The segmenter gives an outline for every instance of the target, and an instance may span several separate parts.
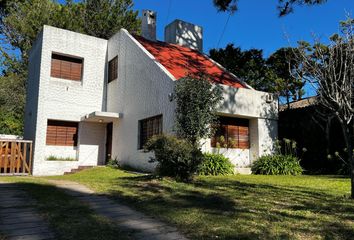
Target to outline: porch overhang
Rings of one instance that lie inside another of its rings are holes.
[[[84,122],[88,122],[105,123],[109,123],[119,119],[120,118],[122,118],[122,113],[108,112],[94,111],[96,112],[94,112],[87,114],[81,118],[81,121]]]

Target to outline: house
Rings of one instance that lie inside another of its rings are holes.
[[[328,114],[318,114],[323,111],[323,110],[318,102],[318,98],[315,96],[298,100],[279,106],[279,139],[287,138],[296,141],[301,159],[300,163],[307,173],[318,174],[347,174],[343,170],[348,169],[339,158],[335,156],[336,151],[340,156],[345,157],[347,152],[343,151],[346,147],[340,123],[334,115]],[[302,153],[301,149],[305,148],[306,152]]]
[[[175,102],[171,99],[176,81],[188,74],[202,72],[209,76],[214,83],[222,86],[224,99],[219,108],[220,119],[222,130],[218,132],[232,142],[227,148],[220,148],[221,152],[228,156],[239,169],[247,167],[259,156],[272,151],[273,143],[277,136],[277,116],[278,106],[277,99],[268,93],[256,91],[202,53],[202,28],[192,24],[177,20],[168,25],[165,30],[165,42],[156,40],[156,15],[153,11],[145,10],[142,17],[142,36],[136,36],[123,29],[107,40],[48,26],[44,26],[30,52],[29,59],[29,72],[25,118],[25,139],[33,140],[34,146],[33,175],[59,175],[81,166],[89,166],[104,165],[108,159],[117,159],[121,163],[141,170],[152,171],[156,165],[148,162],[150,154],[143,151],[142,147],[150,136],[161,133],[173,134]],[[216,151],[216,141],[205,138],[202,151]]]

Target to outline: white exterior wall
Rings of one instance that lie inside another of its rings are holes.
[[[46,132],[48,119],[79,122],[82,116],[95,111],[101,111],[104,107],[104,85],[106,69],[106,61],[107,41],[105,40],[81,34],[47,26],[43,27],[42,40],[31,50],[29,79],[28,98],[33,100],[27,105],[26,116],[32,110],[32,115],[37,116],[36,120],[29,121],[25,131],[26,139],[34,140],[35,145],[34,152],[33,175],[53,175],[62,174],[80,165],[97,165],[99,161],[102,161],[102,144],[98,144],[97,139],[91,137],[96,134],[100,140],[106,132],[100,127],[100,133],[84,134],[92,128],[86,128],[84,124],[79,124],[79,134],[78,143],[83,142],[87,145],[91,145],[96,146],[96,152],[90,148],[83,146],[77,154],[77,148],[72,148],[56,146],[46,146]],[[51,58],[52,52],[75,56],[83,58],[83,76],[80,82],[50,77],[51,65]],[[47,161],[46,158],[50,155],[57,154],[57,157],[73,156],[76,154],[78,161]],[[37,104],[37,114],[30,108],[34,108]],[[40,71],[37,69],[33,69],[32,65],[40,67]],[[32,87],[40,90],[31,92]],[[90,158],[82,157],[90,155]],[[35,132],[35,139],[33,134]]]
[[[108,59],[111,59],[118,54],[118,80],[109,83],[108,88],[108,111],[118,112],[123,113],[123,117],[114,123],[112,153],[112,158],[117,158],[120,162],[142,170],[149,171],[153,170],[154,164],[148,163],[149,155],[138,149],[138,122],[143,119],[161,114],[163,115],[163,133],[172,133],[174,121],[174,111],[175,107],[174,102],[169,101],[168,94],[173,92],[174,82],[164,68],[156,62],[153,56],[149,53],[125,30],[122,30],[110,39],[108,45]]]
[[[133,38],[123,29],[108,41],[108,61],[118,55],[118,80],[108,83],[108,94],[107,111],[123,113],[123,118],[114,124],[112,157],[118,159],[123,163],[139,169],[149,171],[153,170],[154,165],[148,162],[150,155],[138,149],[138,121],[150,117],[161,114],[163,115],[163,133],[173,133],[175,103],[169,101],[168,94],[173,92],[175,82],[173,77]],[[269,152],[277,135],[277,109],[278,105],[276,99],[270,103],[266,102],[267,93],[257,91],[250,89],[236,89],[222,84],[224,101],[219,108],[219,114],[250,119],[250,149],[220,149],[221,153],[230,158],[233,164],[238,167],[248,167],[265,149]],[[216,152],[217,150],[210,147],[210,138],[203,143],[203,152]],[[271,124],[265,126],[266,122]]]
[[[174,77],[123,28],[108,41],[56,28],[45,26],[43,31],[34,45],[30,55],[29,79],[26,109],[25,139],[34,140],[34,175],[55,175],[60,174],[82,165],[95,165],[104,164],[106,136],[106,125],[101,123],[80,122],[82,116],[95,111],[121,112],[123,117],[113,122],[112,158],[116,158],[122,163],[141,170],[150,171],[154,169],[154,164],[149,163],[149,155],[138,149],[138,126],[139,120],[162,114],[163,118],[163,133],[173,134],[175,102],[169,102],[169,94],[173,92],[175,81]],[[219,106],[219,114],[224,115],[249,119],[250,127],[250,149],[219,149],[238,167],[248,167],[258,156],[272,151],[273,143],[277,136],[277,99],[268,104],[266,100],[267,93],[257,91],[249,89],[237,89],[226,86],[222,86],[225,101]],[[45,146],[48,119],[79,122],[78,147]],[[83,80],[79,82],[50,77],[51,56],[52,52],[61,53],[84,58]],[[118,79],[107,84],[106,70],[108,61],[118,55]],[[79,160],[74,162],[56,161],[45,161],[49,155],[75,158]],[[210,139],[206,139],[203,145],[203,152],[216,152],[210,146]]]
[[[278,104],[277,98],[267,103],[267,97],[268,93],[258,91],[251,89],[240,88],[238,89],[223,85],[222,85],[224,101],[220,105],[218,114],[232,117],[245,118],[249,120],[250,149],[230,149],[222,148],[218,151],[229,158],[236,168],[241,168],[248,167],[260,156],[271,153],[273,151],[274,143],[277,137],[278,131],[277,132]],[[203,144],[203,152],[216,152],[219,150],[211,147],[209,138]]]

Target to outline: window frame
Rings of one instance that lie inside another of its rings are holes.
[[[146,143],[152,136],[159,135],[163,133],[163,116],[164,115],[160,114],[148,118],[142,119],[138,121],[138,150],[144,149],[143,148]],[[143,124],[146,122],[150,122],[148,121],[152,121],[152,127],[153,127],[151,131],[153,132],[152,134],[144,133],[143,134],[144,128]],[[157,131],[153,128],[157,126],[155,126],[154,120],[158,120],[158,126],[157,133],[154,133]],[[146,137],[143,136],[146,135]]]
[[[52,52],[51,57],[51,64],[50,75],[52,78],[65,79],[63,80],[76,81],[81,82],[83,78],[84,64],[84,58],[80,57],[56,52]],[[65,73],[69,75],[70,76],[65,76],[64,72],[62,65],[63,63],[68,64],[70,64],[70,69],[69,73]],[[75,67],[79,67],[77,66],[79,63],[80,68],[79,77],[75,78],[74,76],[78,74],[72,69],[73,65],[73,63]],[[59,69],[54,67],[58,67],[53,64],[54,63],[55,60],[60,61],[60,65]],[[57,71],[60,73],[55,73]]]
[[[118,79],[118,55],[117,55],[108,62],[108,83],[109,83],[113,81]]]
[[[71,147],[77,147],[78,143],[79,126],[79,122],[60,120],[47,119],[46,140],[46,146]],[[50,127],[55,127],[55,134],[54,132],[53,130],[49,130]],[[61,128],[61,133],[60,131],[59,133],[60,137],[58,137],[58,128]],[[72,133],[71,130],[72,132],[74,127],[76,132]],[[65,137],[63,137],[64,132],[65,132]],[[62,128],[66,128],[65,131]],[[54,134],[56,135],[54,137],[53,134]],[[52,136],[48,135],[51,134]]]
[[[219,147],[230,149],[250,149],[250,136],[249,123],[249,119],[233,117],[223,116],[219,116],[218,124],[212,127],[217,129],[211,139],[210,145],[213,149],[217,147],[218,140],[222,135],[225,139],[226,147],[222,145]],[[234,136],[230,142],[230,133]],[[218,135],[218,132],[222,133]]]

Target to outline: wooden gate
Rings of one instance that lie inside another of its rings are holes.
[[[22,140],[0,140],[0,175],[27,175],[31,174],[32,170],[32,141]]]

